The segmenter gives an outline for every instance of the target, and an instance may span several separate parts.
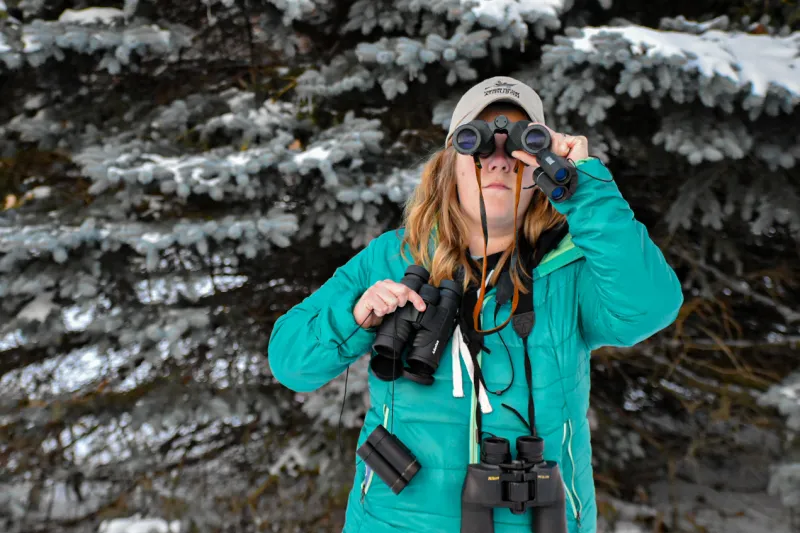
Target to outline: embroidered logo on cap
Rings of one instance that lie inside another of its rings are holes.
[[[515,83],[511,83],[505,82],[498,80],[495,84],[484,88],[484,96],[487,96],[499,94],[507,94],[512,96],[516,98],[520,98],[520,93],[510,88],[516,85]]]

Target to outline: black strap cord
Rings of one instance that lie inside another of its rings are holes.
[[[532,436],[536,436],[535,421],[535,411],[533,398],[532,377],[532,367],[527,347],[527,338],[531,331],[534,323],[534,312],[532,309],[524,313],[515,315],[513,319],[513,326],[518,335],[521,337],[524,350],[524,363],[526,380],[529,392],[528,397],[528,412],[529,430]]]
[[[346,396],[347,386],[349,375],[349,370],[350,366],[347,365],[345,375],[345,381],[341,407],[340,413],[337,425],[337,441],[340,453],[340,457],[344,457],[344,451],[342,446],[341,433],[341,426]],[[391,418],[390,427],[386,428],[390,433],[393,432],[394,404],[396,375],[394,366],[392,372],[392,377],[391,408],[390,406]],[[371,309],[367,316],[347,338],[337,345],[337,349],[343,345],[358,331],[375,311]],[[397,337],[397,320],[394,323],[394,336]],[[360,465],[362,461],[360,457],[356,465]],[[393,354],[396,358],[397,352],[393,350]]]
[[[340,413],[337,425],[337,441],[340,453],[340,457],[344,457],[344,452],[341,439],[341,427],[345,402],[346,402],[346,394],[349,375],[349,364],[346,368],[344,389]],[[367,316],[347,338],[337,345],[337,349],[346,343],[363,325],[372,315],[374,311],[372,309]]]
[[[521,421],[532,435],[536,437],[535,422],[535,412],[533,399],[532,378],[532,367],[527,347],[527,339],[533,327],[535,315],[532,306],[532,293],[520,300],[519,305],[512,319],[512,324],[515,331],[521,338],[524,349],[524,360],[526,380],[528,388],[528,421],[517,410],[505,403],[500,404],[514,413]],[[477,357],[477,351],[469,350],[474,369],[474,378],[473,383],[476,396],[476,432],[474,436],[479,447],[481,446],[483,433],[482,426],[482,413],[479,398],[481,385],[488,391]],[[512,383],[513,381],[513,363],[512,365]],[[511,356],[509,350],[509,361]],[[505,389],[509,388],[511,384]]]
[[[535,322],[535,312],[533,308],[533,285],[528,277],[523,278],[529,291],[520,301],[512,319],[512,327],[522,341],[524,352],[524,365],[526,382],[528,389],[527,421],[516,409],[505,403],[500,404],[517,416],[532,436],[537,436],[535,422],[535,407],[533,398],[532,367],[527,341]],[[525,263],[527,272],[531,272],[541,261],[545,254],[553,249],[567,234],[569,229],[565,222],[541,234],[534,249],[522,247],[521,253]],[[479,337],[481,343],[475,343],[475,331],[470,331],[467,337],[473,340],[470,351],[475,370],[474,375],[475,394],[479,394],[479,383],[489,392],[477,359],[478,348],[483,349],[483,336]],[[495,320],[499,308],[507,302],[512,291],[508,289],[513,283],[506,269],[498,277],[496,293]],[[480,403],[476,401],[476,433],[474,437],[480,449],[483,432]],[[514,369],[509,348],[498,330],[500,339],[507,351],[512,371],[511,383],[502,390],[497,392],[498,396],[509,389],[514,379]],[[525,238],[520,241],[526,243]]]

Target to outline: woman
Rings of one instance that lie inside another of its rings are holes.
[[[492,435],[508,439],[514,456],[516,437],[534,434],[544,439],[544,459],[556,462],[561,473],[566,527],[571,533],[596,531],[596,509],[588,422],[590,351],[601,346],[631,346],[673,323],[683,301],[679,280],[621,195],[606,166],[589,156],[587,138],[552,132],[552,151],[576,164],[578,185],[571,197],[555,203],[532,183],[537,160],[524,151],[505,152],[506,134],[495,133],[495,151],[477,160],[453,150],[452,135],[458,126],[477,118],[491,122],[501,113],[512,122],[522,120],[545,124],[541,101],[533,89],[509,77],[496,77],[478,83],[461,98],[454,112],[444,148],[433,155],[424,169],[421,181],[406,207],[404,228],[380,235],[332,276],[323,286],[276,321],[269,344],[269,361],[275,378],[294,391],[312,391],[327,383],[364,354],[369,354],[379,326],[387,315],[406,305],[425,310],[420,294],[399,283],[410,263],[425,266],[433,286],[449,279],[461,280],[465,290],[457,327],[428,386],[403,378],[387,381],[369,375],[370,404],[357,446],[381,423],[411,451],[422,468],[397,495],[357,457],[354,484],[347,506],[344,533],[386,533],[400,531],[430,531],[453,533],[467,530],[475,515],[462,519],[462,489],[469,464],[480,462],[481,439]],[[505,508],[494,508],[491,521],[497,533],[531,532],[533,510],[518,515]],[[510,317],[521,309],[532,311],[533,324],[524,343]],[[520,188],[516,168],[522,169]],[[485,220],[480,216],[483,197]]]

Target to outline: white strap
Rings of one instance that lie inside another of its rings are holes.
[[[462,372],[460,363],[462,359],[466,366],[469,377],[474,387],[475,380],[472,359],[467,344],[464,339],[458,323],[454,329],[451,345],[452,371],[453,373],[453,397],[464,397]],[[493,410],[485,388],[482,383],[479,386],[479,401],[482,413],[489,413]],[[487,286],[493,273],[493,269],[487,277]]]
[[[472,363],[472,359],[466,344],[462,342],[461,344],[462,348],[461,353],[461,357],[467,367],[467,371],[474,388],[475,379],[474,372],[474,367]],[[492,412],[492,407],[485,389],[482,383],[479,383],[479,400],[481,407],[481,411],[484,413],[488,413]]]
[[[463,341],[460,326],[458,323],[454,329],[451,346],[452,369],[453,379],[453,396],[459,398],[464,397],[460,352]]]

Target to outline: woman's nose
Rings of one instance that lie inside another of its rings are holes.
[[[487,157],[484,166],[488,171],[510,172],[513,165],[512,159],[505,151],[505,143],[507,136],[506,134],[495,134],[495,149],[493,153]]]

